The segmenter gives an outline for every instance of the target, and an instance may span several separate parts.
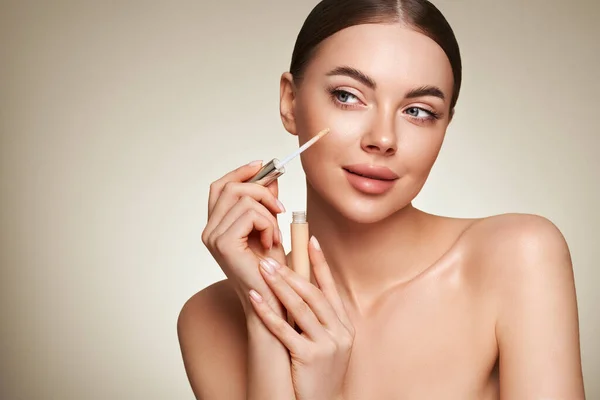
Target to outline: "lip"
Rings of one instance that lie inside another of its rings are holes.
[[[395,180],[400,177],[390,169],[386,167],[368,164],[357,164],[353,165],[344,166],[343,169],[351,173],[367,178],[374,179],[374,180],[391,181]]]
[[[399,177],[399,176],[389,169],[390,168],[364,164],[343,167],[346,178],[352,187],[361,193],[373,195],[381,195],[392,189]]]

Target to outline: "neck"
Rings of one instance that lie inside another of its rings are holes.
[[[318,196],[308,184],[307,191],[307,216],[311,234],[319,240],[341,295],[360,311],[364,304],[371,303],[385,291],[416,276],[421,268],[418,255],[422,253],[425,233],[431,222],[430,216],[416,209],[410,204],[392,215],[376,223],[364,224],[351,221],[341,215]]]

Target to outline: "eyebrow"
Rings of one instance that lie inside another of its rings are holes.
[[[338,75],[347,76],[356,80],[360,82],[371,89],[375,89],[377,85],[374,80],[367,75],[360,71],[354,68],[346,66],[341,66],[335,68],[325,75],[330,76]]]
[[[412,90],[407,93],[406,98],[415,98],[419,97],[430,96],[437,97],[443,100],[447,99],[443,92],[439,88],[435,86],[431,86],[427,85],[428,86],[423,86]]]
[[[326,74],[328,76],[333,76],[338,75],[350,77],[360,82],[374,91],[377,86],[375,80],[370,77],[361,71],[355,68],[347,66],[341,66],[335,68]],[[427,85],[412,90],[407,93],[406,98],[412,99],[413,98],[429,96],[437,97],[445,101],[446,97],[442,90],[435,86]]]

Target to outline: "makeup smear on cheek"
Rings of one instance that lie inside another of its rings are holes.
[[[372,126],[373,119],[372,114],[367,111],[358,112],[356,111],[348,111],[341,113],[335,113],[329,116],[326,121],[331,130],[328,141],[330,142],[335,141],[338,149],[347,149],[359,145],[363,136],[368,133]]]

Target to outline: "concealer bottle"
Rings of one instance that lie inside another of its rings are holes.
[[[291,266],[293,270],[308,281],[311,279],[311,274],[310,263],[308,254],[309,232],[309,228],[306,217],[306,212],[302,211],[292,213],[292,223],[290,224],[291,240]],[[293,320],[292,316],[288,313],[287,319],[289,324],[297,329]]]
[[[311,277],[310,264],[308,253],[309,233],[309,228],[306,217],[306,213],[303,211],[292,213],[292,222],[290,226],[291,235],[292,265],[294,271],[309,281]]]

